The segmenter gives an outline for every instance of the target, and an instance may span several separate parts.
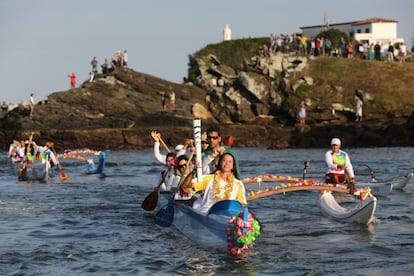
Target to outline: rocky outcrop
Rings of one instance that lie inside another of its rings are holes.
[[[354,114],[352,104],[347,99],[350,90],[338,85],[324,87],[324,95],[308,93],[306,97],[301,97],[303,89],[310,89],[319,85],[313,78],[302,73],[313,60],[286,54],[258,55],[242,61],[243,66],[235,68],[226,65],[215,56],[211,54],[205,57],[190,56],[189,71],[193,73],[192,81],[181,84],[172,83],[147,74],[120,68],[109,74],[97,76],[96,81],[83,83],[80,87],[65,91],[52,93],[46,100],[38,103],[32,120],[28,117],[29,107],[22,104],[11,110],[4,110],[2,114],[0,140],[5,150],[13,139],[27,139],[31,132],[35,132],[35,141],[55,140],[57,149],[77,148],[108,149],[139,149],[151,147],[153,142],[149,135],[151,130],[156,129],[162,133],[166,143],[172,145],[183,142],[184,137],[192,136],[192,119],[201,117],[204,129],[210,125],[220,125],[224,135],[233,135],[235,139],[234,146],[257,146],[275,148],[298,147],[325,147],[332,136],[340,136],[347,146],[414,146],[414,142],[408,136],[414,132],[414,116],[399,115],[391,109],[387,116],[368,114],[367,119],[360,123],[353,122]],[[174,90],[176,95],[176,107],[171,109],[167,98],[167,110],[162,111],[160,91]],[[307,105],[307,125],[299,126],[296,122],[297,107],[300,100]],[[364,93],[365,101],[374,101],[375,95]]]

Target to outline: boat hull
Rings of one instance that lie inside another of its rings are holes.
[[[414,174],[412,173],[408,173],[408,174],[399,178],[392,180],[393,186],[393,188],[399,190],[403,190],[412,178]]]
[[[374,216],[376,208],[377,200],[375,196],[370,196],[366,199],[361,201],[349,208],[342,207],[336,200],[331,192],[325,192],[320,194],[317,202],[322,214],[335,220],[340,221],[357,223],[362,224],[369,224],[374,221]]]
[[[30,180],[47,181],[49,178],[49,169],[50,167],[49,162],[43,159],[44,160],[37,160],[33,163],[29,164],[26,164],[26,175],[25,180]]]
[[[92,162],[88,164],[88,168],[87,173],[90,174],[98,174],[103,173],[104,168],[106,159],[106,153],[103,151],[102,150],[99,154],[99,158],[97,167],[93,162]]]
[[[356,183],[356,186],[360,188],[364,187],[368,187],[371,188],[371,193],[376,196],[384,196],[382,197],[388,196],[390,192],[394,189],[399,190],[403,190],[409,182],[413,176],[413,173],[407,173],[409,174],[387,181],[376,181],[366,182]]]
[[[180,231],[194,242],[205,247],[210,247],[226,249],[227,247],[227,237],[226,230],[229,226],[228,222],[229,218],[238,213],[242,210],[242,206],[240,202],[231,200],[229,202],[232,206],[225,211],[210,212],[209,214],[202,214],[188,205],[180,204],[175,204],[175,212],[173,224]]]

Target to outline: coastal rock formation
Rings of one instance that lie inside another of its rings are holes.
[[[155,129],[161,132],[167,144],[172,145],[183,142],[186,137],[192,136],[192,119],[202,118],[203,129],[214,124],[219,124],[224,135],[233,135],[235,139],[234,146],[244,147],[248,146],[276,148],[297,147],[325,147],[332,136],[340,136],[348,147],[373,146],[414,146],[409,134],[414,133],[414,115],[408,109],[401,109],[399,105],[384,104],[379,99],[383,98],[372,92],[364,92],[365,105],[376,108],[365,108],[363,122],[355,124],[353,104],[354,89],[340,83],[330,84],[319,77],[311,77],[313,59],[289,54],[259,55],[240,58],[240,66],[234,67],[228,66],[213,54],[203,56],[191,55],[189,63],[189,73],[192,77],[182,84],[174,83],[126,68],[118,68],[112,73],[98,75],[94,82],[85,82],[80,87],[53,93],[44,101],[37,103],[32,121],[28,116],[29,106],[22,104],[13,109],[3,110],[2,114],[0,140],[5,150],[13,139],[27,139],[31,132],[35,133],[35,139],[41,143],[47,140],[55,140],[57,149],[77,148],[108,149],[141,149],[151,147],[153,142],[149,135],[150,131]],[[166,92],[175,90],[176,100],[175,108],[171,108],[168,97],[166,103],[166,110],[162,109],[160,92]],[[306,103],[307,111],[306,126],[297,125],[297,110],[300,102]]]

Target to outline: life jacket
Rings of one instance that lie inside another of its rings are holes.
[[[333,163],[334,164],[336,164],[341,167],[345,165],[346,159],[346,154],[342,151],[338,152],[340,153],[334,153],[333,151],[331,152]]]
[[[36,160],[45,160],[47,157],[45,152],[38,152],[36,155]]]
[[[33,154],[29,153],[27,155],[27,162],[28,164],[32,164],[35,159],[35,156]]]

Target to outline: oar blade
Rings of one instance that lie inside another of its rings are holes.
[[[19,170],[18,173],[18,180],[21,181],[26,181],[27,179],[27,168],[25,162]]]
[[[60,179],[63,183],[63,181],[68,181],[70,178],[63,170],[61,171],[60,172]]]
[[[142,203],[141,208],[147,211],[151,211],[155,209],[157,205],[158,199],[158,193],[157,191],[153,191],[146,197]]]

